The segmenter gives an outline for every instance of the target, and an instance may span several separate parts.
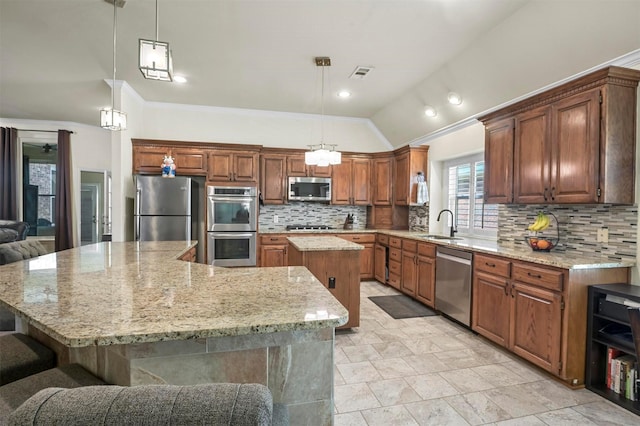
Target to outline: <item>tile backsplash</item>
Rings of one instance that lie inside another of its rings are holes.
[[[354,219],[353,230],[365,229],[366,225],[366,206],[340,206],[310,202],[291,202],[290,204],[282,205],[266,205],[260,207],[259,218],[259,230],[263,232],[266,231],[284,231],[287,225],[326,225],[338,229],[342,229],[346,218],[348,214],[354,215]],[[278,216],[278,223],[274,223],[274,216]]]
[[[409,206],[409,229],[412,231],[425,232],[429,232],[429,207],[428,202],[427,204],[418,206]]]
[[[527,227],[534,221],[538,211],[542,210],[551,212],[556,216],[559,223],[559,233],[560,241],[554,251],[565,252],[575,252],[579,254],[601,254],[613,259],[635,259],[637,251],[637,233],[638,211],[637,205],[630,206],[602,205],[500,205],[498,221],[498,243],[506,245],[528,247],[523,237],[528,234]],[[609,243],[596,242],[596,233],[599,228],[608,228]],[[556,237],[556,224],[551,217],[552,225],[543,234],[552,238]]]

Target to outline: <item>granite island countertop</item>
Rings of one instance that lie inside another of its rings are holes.
[[[194,246],[195,242],[178,242],[105,242],[54,253],[0,267],[0,305],[15,313],[27,323],[69,347],[121,344],[193,339],[205,337],[230,336],[337,327],[346,323],[348,312],[305,267],[251,268],[228,269],[176,260]]]
[[[311,236],[307,237],[303,236],[287,237],[291,245],[300,251],[331,251],[354,250],[363,250],[364,248],[362,245],[333,236]]]

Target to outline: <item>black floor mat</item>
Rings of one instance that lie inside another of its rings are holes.
[[[372,296],[368,298],[395,319],[400,319],[416,317],[421,317],[437,315],[436,312],[420,303],[404,295],[393,295],[391,296]]]

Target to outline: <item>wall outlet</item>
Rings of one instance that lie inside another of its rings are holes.
[[[608,234],[608,228],[602,227],[604,228],[599,228],[597,231],[597,242],[608,243],[609,239]]]
[[[278,215],[274,215],[273,218],[273,223],[277,223],[275,224],[279,223],[279,219]]]

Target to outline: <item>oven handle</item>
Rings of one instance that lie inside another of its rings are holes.
[[[228,239],[243,238],[252,237],[257,233],[253,232],[235,232],[232,231],[228,232],[208,232],[209,238]]]
[[[240,202],[244,201],[249,202],[254,202],[256,201],[256,197],[248,197],[244,196],[238,197],[227,197],[213,196],[209,196],[209,199],[214,202],[216,201],[231,202]]]

